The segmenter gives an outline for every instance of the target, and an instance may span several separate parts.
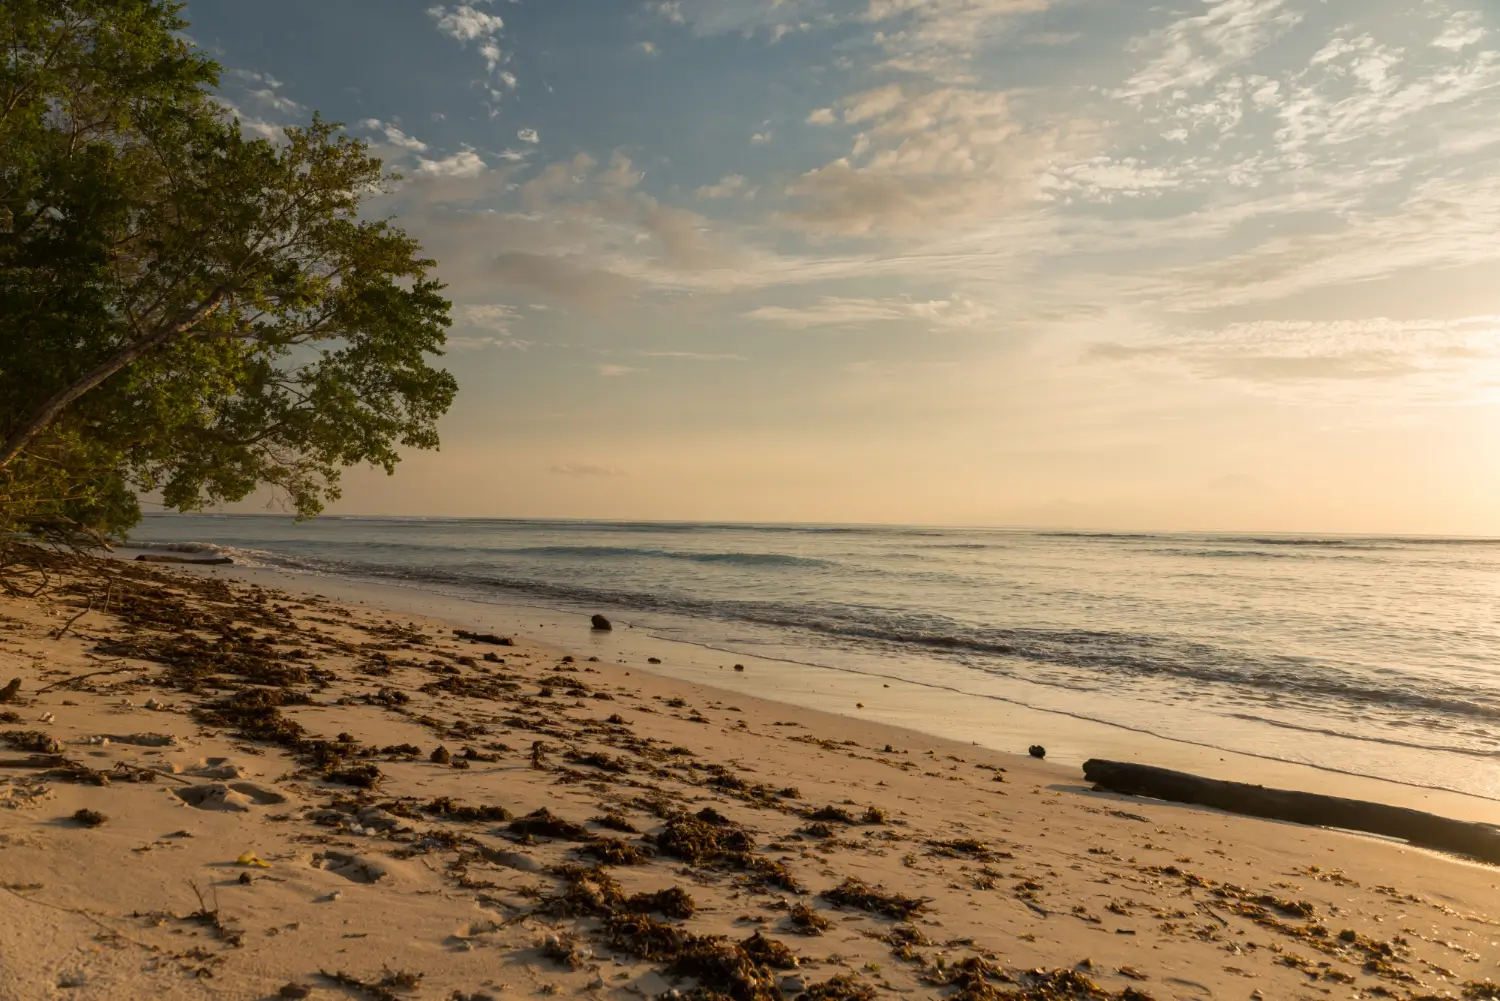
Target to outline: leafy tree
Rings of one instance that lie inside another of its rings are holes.
[[[180,4],[158,0],[6,0],[0,7],[0,527],[39,517],[66,517],[103,530],[123,530],[139,518],[136,493],[157,490],[168,506],[184,510],[243,498],[262,485],[277,489],[303,517],[337,497],[341,469],[366,462],[393,472],[401,448],[437,448],[436,422],[451,404],[457,383],[428,359],[442,353],[450,306],[415,240],[387,221],[361,219],[361,204],[393,179],[362,144],[317,117],[278,142],[247,138],[211,96],[219,69],[181,38]]]

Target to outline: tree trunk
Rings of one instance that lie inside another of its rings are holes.
[[[1337,828],[1401,839],[1415,846],[1461,854],[1500,865],[1500,829],[1493,825],[1458,821],[1410,809],[1302,792],[1272,789],[1250,784],[1214,780],[1151,766],[1091,759],[1083,765],[1085,776],[1099,789],[1130,795],[1206,806],[1232,813],[1315,826]]]
[[[183,320],[138,341],[130,343],[70,385],[60,390],[48,399],[6,439],[0,450],[0,470],[4,470],[24,448],[52,423],[72,403],[154,349],[189,331],[216,310],[226,297],[224,291],[216,291],[211,298]]]

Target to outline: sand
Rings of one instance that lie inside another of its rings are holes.
[[[0,681],[21,680],[0,721],[0,999],[369,998],[480,999],[544,995],[737,997],[1173,998],[1490,997],[1482,982],[1500,977],[1500,871],[1395,843],[1090,792],[1077,768],[752,697],[764,664],[723,665],[739,692],[663,676],[674,647],[576,626],[506,634],[507,645],[457,638],[453,629],[491,630],[487,623],[407,614],[180,571],[115,564],[92,566],[39,599],[0,598]],[[95,607],[57,636],[93,595]]]

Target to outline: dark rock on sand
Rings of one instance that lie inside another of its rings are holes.
[[[598,631],[612,631],[612,624],[606,617],[600,614],[594,614],[591,619],[591,629]]]
[[[15,701],[19,694],[21,686],[21,681],[18,677],[10,681],[3,689],[0,689],[0,703],[9,703]]]
[[[1047,753],[1045,748],[1041,745],[1033,745],[1029,747],[1028,752],[1033,758],[1044,759]]]

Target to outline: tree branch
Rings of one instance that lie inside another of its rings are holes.
[[[146,354],[189,330],[216,310],[227,296],[227,289],[220,288],[188,316],[181,321],[161,329],[148,337],[127,345],[70,385],[59,391],[46,401],[6,439],[0,451],[0,470],[4,470],[26,446],[55,420],[73,402]]]

